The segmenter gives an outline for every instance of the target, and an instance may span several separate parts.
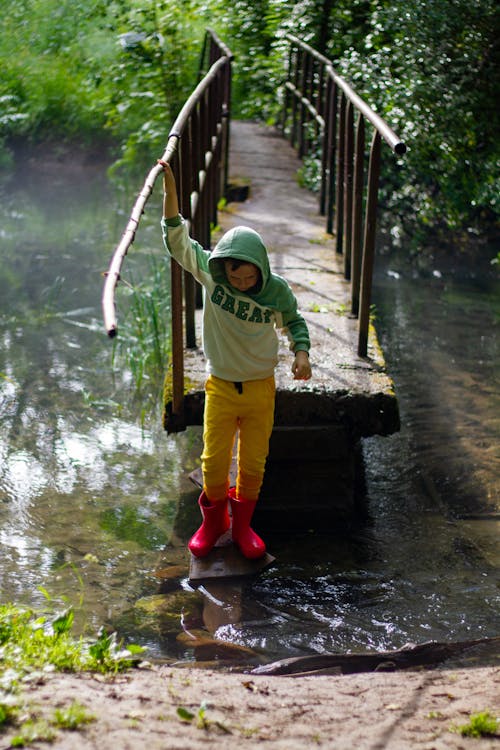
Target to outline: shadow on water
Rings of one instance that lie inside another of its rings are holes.
[[[186,475],[197,466],[201,443],[199,429],[168,438],[161,429],[158,408],[143,425],[131,396],[128,372],[111,367],[111,345],[103,331],[100,306],[102,274],[127,219],[131,189],[122,210],[119,196],[105,180],[101,166],[73,163],[68,174],[48,163],[22,165],[19,178],[4,187],[2,199],[0,302],[0,538],[3,553],[0,568],[2,600],[39,606],[43,587],[56,599],[64,596],[74,605],[80,630],[94,629],[107,622],[124,636],[149,646],[152,658],[259,661],[312,653],[394,649],[410,641],[457,640],[498,635],[498,433],[498,281],[458,280],[444,270],[425,279],[380,262],[375,291],[378,331],[400,400],[402,427],[400,434],[363,441],[369,516],[358,529],[328,533],[276,534],[266,540],[277,561],[255,579],[191,586],[187,576],[186,538],[198,522],[196,492]],[[150,251],[161,257],[159,197],[153,197],[126,266],[141,275]]]

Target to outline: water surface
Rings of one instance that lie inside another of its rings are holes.
[[[498,635],[499,588],[498,521],[499,430],[498,375],[498,281],[461,277],[444,268],[424,276],[415,275],[402,261],[379,259],[374,293],[378,331],[400,401],[402,432],[387,438],[372,438],[363,442],[367,479],[368,519],[349,536],[311,534],[267,539],[277,562],[262,575],[243,584],[210,584],[194,592],[182,571],[186,563],[185,540],[180,534],[179,509],[196,501],[186,474],[196,466],[201,443],[198,429],[168,438],[161,428],[159,407],[134,398],[127,369],[112,359],[112,345],[103,331],[100,304],[103,271],[126,223],[134,187],[120,193],[107,182],[103,169],[74,164],[67,177],[52,165],[36,170],[23,167],[16,179],[4,186],[1,206],[0,355],[0,583],[2,600],[42,607],[46,591],[57,601],[63,598],[75,605],[78,628],[94,632],[104,622],[127,637],[149,645],[151,657],[193,659],[192,650],[177,638],[186,627],[203,627],[217,638],[255,649],[267,659],[317,652],[397,648],[408,642],[465,639]],[[125,267],[137,277],[147,272],[149,252],[162,261],[159,198],[153,197]],[[153,572],[180,564],[173,579],[158,579]]]

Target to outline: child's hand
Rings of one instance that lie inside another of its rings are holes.
[[[167,163],[160,160],[157,162],[163,166],[163,179],[164,189],[165,193],[171,193],[176,191],[176,184],[174,176],[170,164]]]
[[[179,213],[179,206],[175,178],[171,167],[168,163],[158,159],[158,163],[163,167],[163,183],[164,191],[163,214],[166,219],[177,217]]]
[[[301,380],[309,380],[312,376],[312,372],[308,354],[305,350],[300,350],[295,353],[295,358],[291,368],[294,375],[294,379]]]

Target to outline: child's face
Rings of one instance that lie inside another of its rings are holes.
[[[234,270],[232,269],[233,261],[225,259],[224,264],[226,276],[230,285],[239,291],[245,292],[253,287],[258,283],[260,276],[258,268],[253,263],[244,263]]]

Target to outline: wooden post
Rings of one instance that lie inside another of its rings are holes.
[[[298,127],[297,122],[300,118],[296,92],[294,93],[292,101],[292,127],[290,141],[293,147],[297,149],[298,135]],[[295,92],[300,91],[300,73],[303,53],[300,47],[296,49],[295,58],[295,66],[293,78],[293,82],[295,87]]]
[[[189,120],[184,133],[180,140],[180,192],[181,209],[185,219],[191,221],[192,216],[190,199],[191,191],[192,157],[191,123]],[[185,324],[186,344],[187,348],[196,348],[195,316],[195,279],[188,273],[184,273]]]
[[[371,146],[369,163],[368,186],[363,253],[362,263],[359,323],[358,354],[361,357],[365,357],[367,353],[372,281],[374,262],[374,257],[379,176],[380,172],[380,159],[381,137],[379,132],[375,130]]]
[[[321,150],[321,177],[320,190],[319,211],[322,216],[326,215],[327,210],[328,182],[327,178],[329,165],[331,162],[330,154],[332,145],[331,141],[332,127],[331,113],[332,105],[333,83],[328,75],[324,83],[325,89],[325,95],[322,114],[324,121],[324,125]],[[322,69],[324,72],[324,65]]]
[[[334,231],[334,209],[335,193],[336,165],[337,129],[337,86],[331,75],[328,76],[329,98],[329,105],[327,110],[328,130],[328,139],[327,143],[328,151],[328,157],[327,161],[328,167],[328,181],[326,195],[326,212],[327,218],[326,231],[331,235]]]
[[[334,223],[334,230],[336,250],[337,253],[342,253],[343,235],[343,216],[344,194],[343,187],[344,165],[345,118],[346,98],[343,92],[341,92],[340,110],[338,119],[339,129],[337,147],[336,184],[336,203]]]
[[[299,109],[300,114],[299,131],[299,139],[298,154],[299,158],[302,158],[306,152],[306,137],[305,128],[306,114],[307,110],[301,98]],[[309,58],[308,54],[305,51],[302,55],[302,62],[300,74],[301,80],[299,91],[304,92],[307,86]]]
[[[184,384],[183,327],[183,296],[182,267],[171,257],[171,327],[172,349],[171,355],[172,367],[172,416],[175,423],[182,423],[184,418]],[[173,170],[176,177],[176,182],[179,181],[179,160],[176,155],[174,159]]]
[[[345,113],[344,162],[344,188],[343,241],[344,267],[344,278],[349,281],[351,277],[351,248],[352,208],[353,201],[352,192],[353,170],[353,104],[348,100]]]
[[[364,117],[360,112],[358,119],[356,137],[354,165],[353,192],[352,227],[351,256],[351,313],[357,317],[359,310],[359,300],[361,265],[362,210],[363,202],[364,164],[365,136]]]
[[[231,106],[231,98],[232,70],[230,61],[225,68],[224,81],[224,96],[222,118],[222,145],[221,150],[223,158],[223,168],[222,170],[223,176],[222,196],[227,197],[229,178],[229,164],[230,142]]]
[[[317,88],[315,107],[318,114],[324,121],[325,115],[326,103],[325,64],[321,62],[318,62],[319,67],[318,76],[319,80]],[[316,140],[318,141],[321,134],[321,129],[320,122],[316,118]]]

